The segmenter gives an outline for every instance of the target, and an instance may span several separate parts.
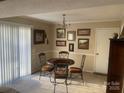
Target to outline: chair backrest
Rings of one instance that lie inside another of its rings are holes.
[[[54,74],[56,79],[58,78],[61,79],[69,77],[68,76],[68,64],[58,63],[57,62],[54,66]]]
[[[41,66],[45,64],[46,64],[46,54],[44,53],[40,53],[39,56],[39,58]]]
[[[69,58],[69,52],[67,51],[60,51],[59,54],[59,58]]]
[[[81,67],[82,71],[84,67],[85,58],[86,60],[86,55],[82,55],[81,63]]]

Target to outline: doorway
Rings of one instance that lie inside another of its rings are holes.
[[[96,45],[95,43],[96,48],[96,52],[94,53],[96,53],[95,58],[95,71],[96,73],[107,74],[108,69],[108,65],[109,53],[110,40],[109,39],[113,37],[113,33],[119,33],[119,30],[121,29],[117,28],[97,28],[96,31]]]

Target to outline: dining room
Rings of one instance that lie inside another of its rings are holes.
[[[123,42],[124,30],[124,23],[122,10],[124,5],[123,4],[111,5],[107,5],[97,6],[86,8],[65,9],[60,11],[47,11],[47,8],[52,9],[50,6],[44,9],[44,5],[39,6],[43,0],[37,0],[32,2],[33,5],[37,4],[39,10],[43,10],[46,12],[40,11],[38,12],[33,10],[37,7],[27,10],[29,9],[21,9],[24,11],[15,11],[19,13],[14,14],[13,8],[11,9],[12,13],[5,11],[0,14],[0,53],[1,51],[0,60],[0,93],[62,93],[122,93],[123,87],[123,75],[124,71],[123,66],[124,46]],[[55,10],[61,7],[62,2],[60,5],[57,2]],[[83,2],[81,3],[77,2],[82,6]],[[5,14],[10,13],[10,16]],[[1,16],[6,15],[4,18]],[[9,6],[10,9],[13,6]],[[28,11],[34,11],[33,13]],[[23,3],[25,6],[26,2]],[[3,1],[3,6],[4,4],[4,0]],[[54,1],[58,2],[57,0]]]
[[[104,22],[83,23],[69,24],[66,30],[62,29],[63,25],[53,24],[48,23],[34,18],[22,16],[23,17],[16,17],[1,19],[2,21],[6,21],[14,23],[19,23],[23,24],[32,25],[31,36],[31,71],[32,75],[24,77],[20,80],[15,80],[11,87],[21,92],[22,93],[38,93],[41,91],[44,93],[80,93],[84,92],[89,93],[105,93],[106,91],[107,74],[106,69],[102,64],[102,63],[96,65],[96,30],[103,30],[103,28],[110,28],[106,30],[111,32],[109,37],[105,37],[106,39],[111,38],[113,37],[113,33],[118,32],[119,32],[120,25],[120,21]],[[68,72],[66,75],[66,80],[65,78],[63,79],[63,78],[55,82],[55,69],[56,65],[52,62],[65,62],[70,63],[66,66],[68,67],[66,71]],[[63,60],[60,56],[59,52],[63,51],[67,52],[68,56],[63,59],[69,59],[67,60]],[[53,68],[52,68],[48,71],[46,70],[49,66],[48,67],[47,65],[45,69],[46,71],[44,71],[44,64],[51,65],[52,63]],[[61,21],[63,21],[63,17],[61,14]],[[39,54],[43,55],[44,56],[40,58]],[[96,68],[96,66],[100,67],[101,68]],[[64,79],[65,80],[64,83],[63,82]]]

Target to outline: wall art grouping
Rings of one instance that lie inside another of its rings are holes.
[[[91,29],[89,28],[81,28],[77,29],[77,32],[72,30],[70,31],[68,31],[66,32],[66,29],[58,28],[56,30],[56,37],[59,39],[65,39],[63,40],[56,40],[56,46],[62,46],[60,47],[66,46],[66,43],[69,42],[68,48],[70,52],[71,50],[73,53],[74,49],[74,45],[75,46],[73,42],[77,42],[78,49],[84,49],[88,50],[89,48],[89,38],[91,34]],[[66,34],[67,32],[67,37],[66,39]]]

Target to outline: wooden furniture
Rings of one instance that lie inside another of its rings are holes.
[[[67,51],[60,51],[59,54],[59,58],[69,58],[69,52]]]
[[[73,65],[75,63],[74,60],[65,58],[51,58],[48,60],[48,64],[49,63],[54,65],[58,63],[62,63],[65,64],[65,63],[69,65]]]
[[[73,74],[77,73],[81,75],[81,78],[84,83],[83,74],[84,63],[86,58],[86,55],[82,55],[82,58],[80,67],[70,67],[69,71],[70,73],[71,81],[72,79],[72,74]]]
[[[110,46],[109,61],[108,71],[107,80],[107,86],[106,93],[122,93],[124,86],[123,88],[124,74],[124,40],[122,40],[116,39],[118,40],[111,39],[110,42]]]
[[[39,56],[41,67],[40,71],[40,75],[39,80],[40,80],[41,75],[45,75],[46,73],[49,74],[50,74],[53,69],[53,65],[49,64],[47,64],[46,59],[46,54],[44,53],[40,53]]]

